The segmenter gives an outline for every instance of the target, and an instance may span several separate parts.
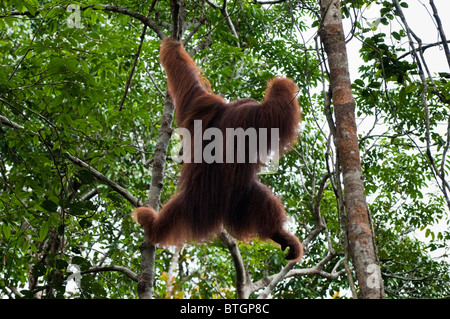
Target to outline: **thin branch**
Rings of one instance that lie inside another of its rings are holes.
[[[233,260],[235,266],[236,272],[236,282],[237,298],[242,299],[246,299],[250,295],[251,291],[249,291],[248,286],[250,281],[248,274],[245,269],[243,261],[236,241],[229,233],[224,230],[223,229],[219,236],[222,241],[226,246],[229,250]]]
[[[223,17],[226,22],[229,29],[232,34],[232,35],[238,40],[234,41],[236,46],[240,48],[239,40],[238,42],[239,36],[228,12],[227,7],[227,0],[223,0],[222,5],[223,6],[220,6],[208,0],[205,1],[212,7],[216,9],[219,9]]]
[[[101,173],[80,159],[74,156],[68,152],[63,153],[71,162],[80,167],[86,168],[93,175],[116,191],[136,207],[143,206],[141,202],[127,190],[118,184],[111,180]],[[20,125],[9,120],[7,117],[0,115],[0,123],[11,127],[18,130],[26,131],[25,128]],[[39,133],[26,132],[33,135],[39,136]],[[53,145],[53,143],[50,143],[51,148]]]
[[[255,4],[266,5],[278,4],[280,3],[284,3],[287,1],[285,0],[281,0],[265,1],[261,1],[253,0],[254,5]]]
[[[82,11],[90,8],[94,10],[101,10],[114,12],[130,16],[142,22],[146,26],[153,30],[157,34],[160,39],[162,39],[166,36],[159,26],[154,20],[139,13],[122,7],[110,5],[101,5],[98,4],[94,5],[80,6],[80,10]],[[6,15],[1,15],[0,18],[5,18],[5,17],[25,15],[28,16],[34,16],[28,11],[22,12],[14,11],[9,13]],[[37,9],[35,17],[42,11],[46,11],[47,13],[54,8],[59,8],[56,6],[51,8],[45,9]],[[64,6],[62,7],[58,7],[65,10],[67,8]]]
[[[425,124],[426,134],[425,138],[426,142],[426,155],[430,164],[432,172],[439,188],[442,192],[449,208],[450,208],[450,201],[444,188],[450,189],[450,186],[444,177],[444,172],[441,176],[437,167],[431,151],[430,119],[428,103],[426,96],[428,87],[427,79],[425,75],[424,68],[429,72],[424,59],[421,39],[415,34],[409,26],[404,15],[398,0],[392,0],[397,12],[405,27],[409,42],[413,52],[413,56],[417,63],[419,74],[423,87],[421,93],[421,101],[424,108],[425,116]],[[418,42],[419,48],[416,52],[413,37]],[[437,177],[441,178],[442,187],[438,181]]]
[[[173,297],[174,290],[175,274],[174,274],[177,267],[178,267],[180,254],[184,248],[184,245],[180,247],[177,247],[171,259],[169,268],[167,272],[166,289],[166,298],[170,298]]]
[[[212,43],[212,41],[210,37],[208,35],[206,40],[202,42],[194,48],[189,51],[189,55],[192,56],[193,56],[198,52],[211,45]]]
[[[83,271],[81,271],[81,274],[91,273],[95,273],[109,271],[113,271],[120,272],[124,274],[129,278],[134,281],[137,282],[138,278],[138,274],[135,273],[127,267],[110,265],[110,266],[91,267],[87,270]]]
[[[446,144],[443,150],[441,162],[441,173],[440,171],[441,177],[442,182],[443,180],[443,184],[442,186],[445,198],[448,198],[447,189],[444,184],[445,178],[445,169],[446,171],[445,165],[447,162],[447,154],[450,147],[450,118],[449,116],[447,127],[447,139]]]
[[[130,73],[127,80],[123,96],[119,107],[119,111],[121,111],[125,102],[126,97],[128,92],[131,85],[131,81],[140,55],[142,47],[144,41],[147,28],[145,24],[140,38],[140,42],[134,59]]]
[[[142,206],[142,202],[134,196],[127,190],[118,184],[111,180],[101,173],[93,168],[88,164],[76,157],[67,152],[64,153],[68,158],[71,161],[75,164],[80,167],[86,168],[90,173],[109,186],[121,195],[131,203],[134,207]]]
[[[424,281],[428,281],[432,279],[434,275],[432,275],[425,277],[421,278],[405,277],[399,275],[393,274],[391,274],[383,272],[382,275],[386,277],[394,278],[407,281],[418,281],[416,282]]]
[[[154,20],[139,13],[126,8],[110,5],[89,5],[91,6],[81,7],[80,10],[84,10],[90,7],[95,10],[102,10],[114,12],[124,14],[137,19],[143,23],[143,24],[151,29],[158,35],[160,39],[162,39],[167,36],[165,34],[156,23]]]
[[[431,7],[433,11],[433,15],[436,21],[438,28],[439,34],[442,40],[442,42],[449,67],[450,67],[450,51],[444,30],[443,29],[442,23],[438,14],[438,12],[433,0],[429,1]]]
[[[327,180],[330,178],[331,174],[327,172],[323,177],[319,185],[319,189],[317,194],[315,203],[313,207],[313,215],[315,219],[315,227],[309,234],[307,238],[303,240],[303,244],[306,252],[308,250],[309,243],[325,229],[327,228],[325,222],[321,216],[320,211],[320,203],[323,196],[323,192],[324,192]]]
[[[197,19],[191,32],[187,35],[183,41],[184,46],[186,47],[187,44],[195,33],[205,24],[206,20],[205,18],[199,18],[201,19]]]
[[[266,299],[275,288],[278,283],[286,277],[286,276],[289,272],[297,263],[297,261],[293,260],[295,261],[290,261],[279,273],[273,276],[272,275],[272,279],[265,289],[257,298],[258,299]]]
[[[425,45],[422,46],[422,52],[423,52],[427,49],[438,46],[442,45],[446,45],[446,47],[449,42],[450,44],[450,40],[444,40],[446,41],[441,41],[434,43],[432,43]],[[398,57],[397,59],[399,60],[406,57],[407,56],[419,51],[421,49],[417,48],[417,49],[415,48],[399,56]]]
[[[260,289],[266,287],[272,283],[278,283],[281,279],[286,278],[302,276],[311,275],[318,275],[328,279],[333,280],[344,274],[345,270],[336,271],[338,267],[334,267],[332,272],[330,273],[323,271],[323,267],[333,258],[336,256],[341,255],[340,253],[329,253],[326,257],[313,267],[300,269],[292,269],[295,263],[293,262],[288,263],[282,271],[278,274],[273,275],[268,277],[265,277],[258,281],[252,284],[249,288],[252,292]],[[258,299],[265,297],[269,297],[265,290],[263,293],[265,295],[260,295]]]
[[[150,71],[148,63],[145,63],[145,67],[147,74],[147,75],[150,79],[158,93],[163,97],[165,97],[166,94],[164,93],[158,85],[152,74],[152,72]]]

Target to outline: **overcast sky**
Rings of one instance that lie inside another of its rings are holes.
[[[428,0],[407,0],[409,8],[403,8],[408,24],[414,33],[422,39],[423,45],[434,43],[441,41],[436,29],[435,21],[433,17],[433,13]],[[425,57],[431,72],[450,72],[449,66],[446,59],[442,46],[438,46],[425,50]],[[347,47],[350,64],[351,79],[354,80],[359,77],[357,74],[358,67],[364,62],[359,58],[359,50],[361,46],[361,41],[354,39],[349,42]],[[450,38],[450,0],[433,0],[437,9],[442,22],[444,31],[448,41]],[[374,23],[379,16],[379,7],[372,5],[364,11],[363,15],[367,20],[365,27],[370,23]],[[394,22],[389,26],[384,26],[380,24],[374,33],[383,32],[389,35],[390,32],[399,30],[400,25]],[[347,34],[350,32],[350,25],[348,24],[343,26]],[[406,49],[408,48],[407,38],[404,43]]]

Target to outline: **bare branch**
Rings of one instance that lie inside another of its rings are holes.
[[[450,40],[446,40],[444,43],[444,41],[440,41],[435,43],[432,43],[425,45],[422,46],[422,52],[423,52],[427,49],[438,46],[443,45],[448,45],[449,42],[450,44]],[[411,50],[399,56],[398,55],[398,60],[399,60],[409,55],[411,55],[415,52],[417,52],[421,49],[417,48],[412,50]]]
[[[242,299],[247,299],[251,292],[248,288],[250,280],[248,274],[245,269],[244,264],[236,241],[227,231],[223,230],[222,231],[219,237],[229,250],[231,254],[235,266],[236,272],[236,282],[237,298]]]
[[[76,157],[67,152],[65,154],[68,158],[71,161],[78,166],[85,168],[93,175],[103,182],[105,183],[121,195],[131,203],[134,207],[142,206],[141,202],[127,190],[118,184],[111,180],[101,173],[93,168],[88,164]]]
[[[171,259],[169,268],[167,272],[166,289],[166,298],[170,298],[173,297],[174,290],[175,274],[174,276],[175,271],[178,266],[180,253],[181,253],[184,248],[184,245],[180,247],[177,247]]]
[[[152,74],[152,73],[149,68],[148,63],[145,63],[145,70],[146,68],[147,75],[150,79],[158,93],[163,97],[167,96],[166,95],[161,89],[158,85]],[[145,164],[150,164],[148,163],[147,163]],[[149,160],[151,160],[150,158]]]
[[[208,36],[206,40],[198,45],[196,47],[189,51],[189,55],[192,56],[196,54],[198,52],[202,50],[208,46],[209,46],[213,43],[212,42],[209,36]]]
[[[166,35],[156,23],[154,20],[139,13],[125,8],[111,5],[92,5],[88,6],[84,6],[79,9],[84,10],[90,7],[95,10],[102,10],[114,12],[124,14],[137,19],[143,23],[146,26],[153,30],[157,34],[160,39],[163,39]]]
[[[257,298],[258,299],[266,299],[275,288],[278,283],[282,280],[295,265],[298,262],[294,260],[295,261],[290,261],[279,273],[273,276],[272,275],[272,279],[265,289]]]
[[[187,35],[183,41],[184,47],[188,43],[194,34],[203,26],[206,21],[205,17],[200,19],[197,19],[191,32]]]
[[[115,271],[120,272],[124,274],[129,278],[136,282],[137,282],[138,278],[138,275],[128,268],[127,267],[110,265],[110,266],[91,267],[87,270],[83,271],[81,271],[81,274],[90,273],[95,273],[109,271]]]
[[[227,7],[227,0],[223,0],[222,5],[223,6],[220,6],[208,0],[205,1],[212,7],[216,9],[219,9],[226,22],[229,29],[232,34],[237,40],[235,42],[236,47],[240,47],[239,40],[238,42],[239,36],[228,12]]]
[[[67,152],[63,154],[73,163],[80,167],[86,168],[90,173],[116,191],[136,207],[138,206],[142,206],[141,202],[127,190],[118,184],[111,180],[101,173],[80,159]],[[26,131],[22,126],[9,120],[7,117],[0,115],[0,123],[11,127],[15,129],[20,130]],[[39,136],[39,133],[35,133],[27,132],[30,134]],[[52,142],[50,146],[54,146]]]
[[[126,97],[128,92],[131,85],[131,81],[140,55],[142,47],[144,41],[147,28],[147,24],[146,26],[145,24],[140,38],[140,42],[136,53],[129,76],[127,80],[123,96],[119,107],[119,111],[121,111],[125,102]]]
[[[431,7],[433,11],[433,15],[436,21],[438,28],[439,33],[442,40],[442,42],[447,61],[450,68],[450,51],[444,30],[443,29],[442,23],[439,16],[438,12],[433,0],[429,1]]]
[[[285,0],[279,0],[267,1],[263,1],[253,0],[253,3],[263,5],[270,5],[275,4],[284,3],[287,1]]]
[[[316,196],[316,200],[315,204],[313,208],[313,215],[315,219],[315,227],[309,234],[307,238],[303,240],[303,244],[306,252],[307,250],[308,252],[308,247],[310,242],[320,233],[326,228],[326,226],[325,222],[321,216],[320,211],[320,204],[326,184],[327,180],[331,177],[330,173],[326,173],[323,177],[320,183],[318,192]]]
[[[152,176],[149,196],[145,203],[146,206],[151,206],[157,211],[159,210],[160,196],[163,185],[165,167],[168,147],[173,130],[172,128],[173,116],[175,107],[173,102],[168,94],[166,94],[166,98],[164,104],[161,124],[153,158],[153,163],[151,176]]]
[[[409,26],[398,0],[392,0],[397,12],[405,27],[406,31],[412,51],[413,56],[417,63],[420,78],[423,86],[420,97],[425,114],[425,124],[426,156],[430,165],[432,172],[439,188],[443,194],[449,208],[450,208],[450,199],[447,195],[447,192],[443,189],[447,188],[450,189],[450,184],[445,180],[444,171],[441,175],[437,167],[431,151],[430,115],[428,103],[426,95],[428,87],[427,78],[426,79],[424,68],[429,72],[423,55],[422,42],[420,38],[415,34]],[[413,38],[418,42],[419,47],[416,51]],[[438,176],[441,181],[442,185],[438,182]],[[433,77],[429,76],[430,80]]]
[[[130,16],[142,22],[146,26],[153,30],[157,34],[160,39],[162,39],[166,36],[159,26],[154,20],[139,13],[122,7],[110,5],[101,5],[98,4],[94,5],[80,6],[80,10],[85,10],[89,8],[96,10],[101,10],[114,12]],[[21,16],[23,15],[32,17],[33,15],[28,11],[22,12],[14,11],[9,13],[6,15],[1,15],[0,18],[15,16]],[[48,9],[41,9],[37,10],[35,16],[37,16],[41,11],[45,11],[48,13],[51,8]],[[67,7],[59,7],[65,10]],[[58,8],[58,6],[54,6],[53,8]]]
[[[251,291],[255,291],[265,287],[267,287],[263,293],[258,296],[258,299],[267,298],[277,283],[279,283],[282,279],[286,278],[302,276],[311,275],[318,275],[328,279],[333,280],[344,274],[345,270],[344,269],[337,271],[337,267],[334,267],[332,272],[330,273],[323,271],[323,267],[334,257],[340,255],[340,253],[329,253],[326,257],[313,267],[300,269],[292,269],[295,264],[293,261],[289,262],[280,273],[267,277],[265,277],[258,281],[252,284],[249,288]],[[269,285],[271,286],[269,290]]]

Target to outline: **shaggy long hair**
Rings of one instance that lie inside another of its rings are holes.
[[[246,142],[245,155],[247,160],[243,163],[238,163],[236,148],[231,162],[226,160],[226,151],[221,155],[223,160],[210,163],[203,162],[195,163],[193,151],[190,159],[183,163],[177,191],[157,214],[151,207],[139,207],[131,214],[143,227],[146,235],[152,244],[176,245],[188,240],[203,241],[218,233],[224,227],[236,238],[246,240],[256,236],[262,239],[271,239],[280,244],[282,249],[290,248],[286,259],[295,259],[300,260],[303,254],[303,247],[298,238],[285,230],[286,216],[285,209],[279,198],[272,194],[268,187],[257,181],[257,173],[263,163],[260,158],[268,154],[260,154],[260,147],[256,148],[256,154],[250,154],[251,150]],[[194,120],[202,120],[202,135],[207,128],[218,128],[223,134],[222,146],[234,142],[234,136],[228,137],[226,133],[227,128],[257,129],[266,128],[268,145],[265,152],[276,151],[272,143],[271,128],[277,128],[280,157],[296,140],[298,135],[297,129],[301,114],[296,95],[299,89],[291,79],[278,77],[269,81],[264,100],[260,103],[252,99],[241,99],[227,104],[221,97],[212,93],[194,62],[184,49],[182,43],[166,37],[162,42],[160,53],[160,61],[167,73],[168,90],[176,105],[176,117],[178,127],[185,128],[194,136]],[[190,149],[195,150],[194,139],[191,139]],[[203,141],[201,151],[207,143]],[[251,156],[259,160],[250,161]]]

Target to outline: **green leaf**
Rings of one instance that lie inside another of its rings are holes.
[[[88,65],[85,60],[81,60],[80,63],[81,66],[83,71],[86,73],[89,73],[90,71],[89,67],[88,66]]]
[[[56,15],[60,10],[60,8],[56,7],[53,8],[47,13],[46,17],[49,19],[55,17]]]
[[[82,257],[78,256],[74,256],[72,259],[72,264],[78,265],[82,271],[85,270],[89,269],[91,265],[89,261],[86,259]]]
[[[76,175],[81,183],[84,184],[91,184],[94,180],[94,178],[92,174],[89,170],[85,169],[84,169],[77,171]]]
[[[5,239],[9,239],[11,235],[11,228],[9,224],[4,221],[2,224],[2,228],[4,236]]]
[[[58,208],[58,204],[57,204],[51,200],[47,199],[48,200],[44,200],[41,204],[41,207],[45,209],[46,211],[51,212],[56,212]]]
[[[399,95],[399,102],[403,105],[407,104],[406,103],[406,99],[407,95],[406,90],[403,86],[400,90]]]
[[[356,79],[355,81],[354,79],[354,83],[359,86],[361,87],[365,87],[365,85],[364,81],[360,79]]]
[[[68,263],[68,262],[62,259],[57,259],[55,262],[56,269],[57,268],[63,270],[67,268],[69,264]]]
[[[400,41],[401,39],[401,37],[399,33],[395,31],[394,30],[391,34],[396,40]]]
[[[39,144],[39,137],[38,135],[34,135],[33,138],[33,144],[34,146],[38,146]]]
[[[124,146],[123,148],[125,152],[132,154],[135,154],[136,153],[136,149],[130,146]]]
[[[46,268],[44,264],[42,263],[37,263],[39,264],[35,264],[32,269],[32,274],[37,277],[39,277],[45,275],[46,271]]]
[[[28,11],[34,16],[36,15],[37,9],[35,1],[29,0],[25,1],[24,0],[24,4]],[[39,3],[36,4],[39,5]]]
[[[42,241],[46,238],[49,230],[49,224],[46,222],[40,226],[39,233],[39,240]]]

